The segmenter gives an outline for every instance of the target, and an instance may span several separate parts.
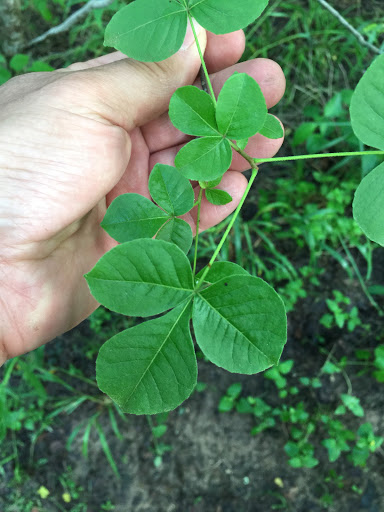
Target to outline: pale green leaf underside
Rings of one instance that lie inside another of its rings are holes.
[[[221,205],[225,205],[231,202],[232,198],[228,192],[218,189],[213,188],[211,189],[206,189],[205,194],[207,199],[209,203],[220,206]]]
[[[192,14],[201,25],[208,30],[216,34],[222,34],[232,32],[244,28],[260,16],[268,4],[268,0],[189,0],[189,4]]]
[[[187,254],[191,247],[193,239],[193,235],[192,230],[189,224],[181,219],[175,218],[172,219],[163,226],[156,235],[156,239],[163,240],[170,243],[176,244],[183,252]]]
[[[224,262],[214,262],[211,267],[208,273],[204,279],[204,282],[215,283],[219,281],[224,278],[227,278],[234,275],[250,275],[247,271],[240,266],[232,262],[222,261]],[[200,278],[205,270],[205,267],[195,277]]]
[[[110,396],[121,408],[125,412],[135,414],[156,414],[174,409],[190,396],[196,384],[197,378],[197,367],[195,353],[189,327],[189,305],[183,304],[158,319],[148,321],[118,334],[105,343],[100,350],[96,365],[97,382],[101,390]]]
[[[369,173],[362,181],[356,191],[353,206],[353,214],[356,221],[368,238],[384,246],[384,162]]]
[[[187,26],[187,14],[184,8],[173,0],[136,0],[123,8],[116,13],[108,25],[105,32],[105,45],[113,47],[128,56],[137,60],[145,62],[161,61],[168,58],[179,50],[185,37]]]
[[[185,86],[177,90],[172,96],[169,107],[169,117],[174,126],[185,134],[196,136],[217,136],[218,132],[215,114],[215,107],[212,98],[205,92],[193,86]]]
[[[358,84],[352,98],[351,107],[351,119],[352,127],[357,137],[365,144],[372,147],[384,150],[384,55],[377,58],[371,65]]]
[[[225,278],[199,293],[194,302],[193,315],[193,324],[197,342],[205,355],[209,359],[215,364],[231,372],[249,374],[257,373],[262,371],[278,362],[287,338],[287,326],[285,309],[282,301],[275,291],[269,285],[259,278],[242,275]]]
[[[232,150],[228,140],[218,137],[205,137],[193,140],[183,147],[176,156],[175,160],[175,164],[182,175],[191,180],[204,181],[214,180],[224,174],[230,167],[232,160]]]
[[[194,194],[192,186],[188,179],[182,176],[176,168],[166,165],[160,164],[156,164],[151,173],[149,180],[149,191],[154,201],[162,208],[172,215],[179,216],[183,215],[192,209],[194,202]]]
[[[284,131],[278,119],[271,114],[267,114],[263,128],[260,130],[260,134],[270,139],[278,139],[284,137]]]
[[[168,218],[167,214],[155,205],[148,199],[138,194],[132,193],[120,195],[111,203],[101,224],[104,230],[113,238],[120,243],[126,242],[141,238],[152,238]]]
[[[111,310],[123,314],[133,316],[152,316],[163,312],[177,305],[192,295],[192,273],[189,261],[184,253],[176,246],[161,240],[145,239],[140,239],[117,246],[104,255],[90,272],[85,276],[92,294],[99,303]]]
[[[267,115],[267,106],[262,91],[256,81],[250,75],[243,73],[234,73],[225,83],[218,97],[216,116],[218,127],[220,132],[229,138],[238,140],[250,138],[257,133],[263,128]]]

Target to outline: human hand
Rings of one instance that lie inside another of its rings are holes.
[[[158,63],[139,63],[116,53],[50,73],[33,73],[15,78],[0,88],[0,365],[8,358],[30,351],[75,326],[90,314],[97,306],[82,275],[90,270],[102,255],[116,244],[99,226],[110,202],[121,193],[135,192],[148,197],[148,175],[156,162],[173,165],[175,155],[188,138],[173,127],[166,113],[170,98],[177,88],[194,82],[200,67],[198,52],[189,33],[182,49],[168,60]],[[270,107],[277,103],[284,93],[285,79],[279,65],[262,58],[233,66],[244,51],[244,35],[242,31],[218,37],[200,29],[199,36],[216,93],[235,70],[250,73],[259,83]],[[246,187],[246,178],[240,173],[249,165],[235,153],[231,168],[225,175],[220,186],[231,194],[234,201],[220,208],[203,201],[201,213],[201,231],[219,222],[235,209]],[[283,140],[270,140],[256,134],[247,148],[248,154],[260,158],[273,157]],[[192,211],[186,218],[194,229],[195,219]]]

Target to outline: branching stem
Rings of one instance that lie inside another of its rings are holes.
[[[336,157],[340,157],[373,155],[384,156],[384,151],[364,151],[360,152],[349,152],[329,153],[319,154],[301,155],[285,157],[268,158],[252,159],[253,162],[257,164],[272,162],[274,163],[281,162],[286,162],[302,160],[311,159],[329,158]],[[240,151],[238,151],[241,155]]]
[[[249,192],[258,173],[258,167],[253,167],[252,174],[247,187],[237,208],[234,213],[222,238],[209,262],[202,275],[195,289],[196,292],[202,285],[206,276],[221,250],[237,218],[246,199]]]
[[[200,189],[197,202],[197,209],[198,207],[197,214],[196,228],[195,245],[194,263],[193,268],[193,279],[195,278],[197,262],[198,248],[199,230],[200,224],[201,206],[203,194],[203,190],[201,187]]]

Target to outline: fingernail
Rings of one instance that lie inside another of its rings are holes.
[[[193,31],[189,21],[188,22],[187,31],[186,36],[180,50],[184,50],[184,51],[191,47],[192,45],[195,41]],[[194,27],[197,35],[199,35],[203,29],[194,19],[193,21]]]

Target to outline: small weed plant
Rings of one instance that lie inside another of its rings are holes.
[[[247,74],[235,73],[225,82],[219,95],[215,95],[195,30],[195,20],[206,29],[216,34],[226,34],[245,27],[260,16],[268,4],[267,0],[137,0],[117,12],[106,29],[105,43],[140,61],[162,61],[177,52],[181,46],[190,22],[200,55],[206,91],[192,85],[177,89],[170,101],[169,117],[176,128],[194,138],[180,150],[175,159],[175,167],[157,164],[150,175],[149,188],[153,202],[137,194],[124,194],[114,200],[101,225],[119,244],[102,257],[86,278],[93,296],[105,307],[122,315],[153,318],[114,336],[102,346],[96,364],[98,386],[126,412],[136,414],[158,414],[174,409],[190,396],[197,383],[197,364],[190,326],[191,320],[196,341],[205,357],[216,365],[234,373],[256,374],[278,363],[287,339],[286,309],[277,292],[262,279],[251,275],[240,266],[226,261],[216,261],[263,163],[301,160],[334,156],[384,155],[384,55],[376,59],[361,80],[352,96],[350,107],[353,131],[362,143],[376,149],[365,152],[297,155],[283,158],[255,159],[246,152],[248,140],[258,133],[270,139],[283,138],[283,130],[278,120],[268,112],[265,100],[257,82]],[[252,171],[248,186],[223,235],[206,266],[197,273],[200,210],[203,197],[216,206],[231,202],[231,197],[220,189],[221,178],[230,167],[234,150],[247,161]],[[356,221],[371,240],[384,245],[384,210],[381,205],[384,189],[384,164],[380,164],[365,177],[356,192],[353,207]],[[307,424],[306,433],[300,428],[287,448],[289,455],[296,465],[312,466],[316,463],[308,441],[310,429],[306,412],[298,406],[294,411],[283,411],[285,415],[295,415],[295,424]],[[192,246],[193,236],[190,226],[180,217],[197,208],[197,229],[191,263],[187,256]],[[330,116],[344,100],[339,96],[329,108]],[[276,382],[284,383],[284,371],[275,369]],[[196,199],[190,180],[199,182],[200,190]],[[305,137],[316,134],[312,127]],[[368,434],[364,429],[360,437],[365,439]],[[229,399],[237,399],[235,389]],[[314,138],[311,147],[320,141]]]
[[[369,422],[361,423],[355,431],[349,428],[353,418],[362,419],[366,415],[358,397],[354,396],[351,390],[339,396],[339,403],[335,409],[325,406],[314,409],[308,407],[299,392],[299,388],[313,393],[322,387],[322,377],[343,373],[345,364],[343,361],[333,363],[327,360],[316,377],[298,377],[291,374],[294,364],[293,360],[287,360],[265,372],[264,377],[274,383],[280,400],[276,401],[272,394],[268,393],[270,402],[259,396],[242,396],[242,387],[240,383],[232,384],[221,399],[218,408],[221,413],[233,411],[253,416],[255,424],[251,431],[252,436],[267,430],[276,429],[283,426],[287,436],[284,450],[288,458],[288,464],[294,468],[313,468],[319,464],[317,441],[319,437],[329,461],[332,464],[345,454],[353,466],[364,467],[371,453],[378,451],[383,443],[384,438],[374,434],[373,427]],[[292,384],[288,385],[288,378]]]

